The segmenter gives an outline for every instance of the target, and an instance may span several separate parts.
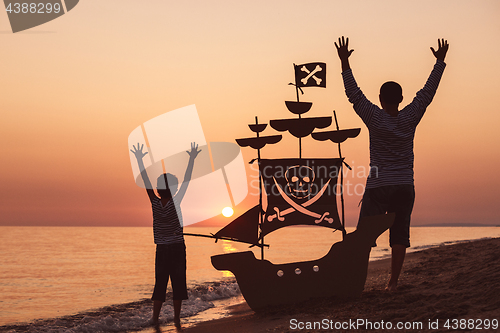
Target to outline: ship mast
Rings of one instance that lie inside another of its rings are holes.
[[[359,128],[340,130],[335,110],[333,112],[336,126],[336,130],[334,131],[318,132],[312,133],[312,136],[315,140],[322,141],[328,140],[334,143],[337,143],[338,145],[339,158],[342,159],[342,163],[340,165],[340,188],[341,210],[341,218],[342,232],[344,238],[346,234],[345,225],[345,216],[344,199],[343,195],[344,191],[343,172],[343,168],[344,164],[349,170],[353,170],[344,160],[341,149],[341,143],[350,138],[354,138],[358,136],[361,129]]]
[[[298,139],[299,147],[299,159],[302,159],[302,138],[308,136],[316,129],[321,129],[330,126],[332,120],[332,116],[326,117],[302,117],[302,115],[308,112],[312,106],[312,102],[301,102],[299,98],[299,89],[303,95],[302,87],[316,86],[325,87],[324,77],[322,80],[312,75],[319,71],[326,72],[326,65],[323,63],[312,63],[312,65],[318,64],[315,70],[311,71],[306,68],[306,64],[300,65],[293,64],[295,72],[295,83],[289,83],[289,85],[295,85],[297,101],[285,101],[285,104],[289,112],[298,116],[298,118],[278,119],[270,120],[270,126],[274,129],[280,132],[288,131],[292,135]],[[309,73],[306,78],[300,79],[301,76],[297,73]],[[316,79],[312,80],[318,84],[309,84],[309,79],[311,76]],[[320,64],[324,67],[323,68],[318,65]]]
[[[262,234],[262,229],[261,229],[263,221],[262,216],[263,218],[262,211],[262,182],[260,166],[260,160],[261,158],[260,149],[261,148],[257,149],[257,162],[259,166],[259,175],[258,173],[259,181],[259,209],[260,207],[259,214],[259,228],[261,236]],[[249,124],[250,129],[256,133],[256,137],[259,138],[259,130],[262,128],[261,132],[262,131],[263,131],[267,125],[262,127],[262,126],[259,127],[258,118],[259,117],[255,116],[255,122],[256,122],[255,126],[250,126]],[[261,260],[264,260],[264,247],[265,246],[261,246]],[[260,237],[260,243],[263,245],[264,243],[264,236]]]
[[[261,259],[264,260],[264,240],[262,230],[263,219],[262,200],[262,178],[260,168],[260,162],[261,158],[260,149],[269,144],[274,144],[278,142],[282,139],[281,135],[264,136],[260,136],[260,133],[266,129],[267,124],[259,124],[257,115],[255,117],[255,124],[248,124],[249,127],[252,132],[256,133],[256,137],[252,138],[236,139],[236,142],[242,147],[250,146],[252,148],[257,150],[257,160],[259,167],[259,208],[259,212],[258,216],[259,220],[260,242],[259,247],[261,247]],[[256,160],[253,160],[249,163],[252,163]]]
[[[262,200],[262,177],[260,169],[260,163],[261,157],[260,150],[268,144],[273,144],[277,143],[282,139],[282,135],[260,136],[260,132],[266,130],[267,124],[259,124],[257,115],[255,118],[255,124],[248,124],[249,128],[257,135],[255,137],[236,139],[237,144],[241,147],[250,147],[257,150],[257,158],[250,161],[251,165],[256,159],[259,165],[259,204],[237,218],[225,227],[220,230],[215,234],[208,235],[185,233],[183,235],[195,236],[213,238],[217,240],[220,239],[235,241],[250,244],[261,248],[261,258],[264,259],[264,247],[270,247],[264,243],[262,228],[263,221]],[[259,235],[252,236],[252,231],[258,229]],[[257,223],[251,222],[256,220]]]
[[[340,184],[341,184],[340,188],[341,194],[340,192],[341,206],[341,223],[343,228],[342,232],[343,238],[346,236],[345,223],[345,216],[344,199],[344,195],[343,197],[344,191],[343,173],[343,169],[344,163],[348,169],[352,171],[352,169],[347,163],[343,161],[340,168]],[[340,130],[335,110],[333,111],[334,117],[334,118],[337,130],[338,131]],[[339,158],[343,159],[342,155],[341,148],[341,143],[338,143]]]
[[[297,104],[301,103],[300,102],[299,97],[299,88],[302,94],[303,94],[303,92],[299,87],[297,83],[297,77],[295,74],[295,86],[296,90]],[[302,138],[300,137],[298,138],[299,142],[299,157],[301,160],[302,156],[302,146],[301,142]],[[300,120],[301,118],[301,113],[298,114],[299,118]],[[294,63],[294,70],[296,66]]]

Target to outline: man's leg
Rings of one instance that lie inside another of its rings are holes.
[[[391,276],[387,288],[387,290],[391,291],[395,291],[397,287],[397,283],[401,272],[405,257],[406,251],[406,246],[397,244],[394,244],[392,247],[391,273]]]
[[[398,281],[403,265],[406,252],[406,248],[410,246],[409,238],[410,234],[410,227],[411,215],[413,208],[415,197],[415,193],[413,185],[397,185],[391,199],[391,203],[388,211],[396,214],[395,220],[393,225],[390,229],[390,245],[392,249],[391,272],[391,276],[387,288],[388,291],[396,291]]]
[[[386,192],[388,187],[380,187],[378,188],[366,189],[362,199],[358,223],[363,217],[372,216],[383,214],[387,213],[389,197],[388,199]],[[375,240],[371,247],[376,247],[377,245]]]

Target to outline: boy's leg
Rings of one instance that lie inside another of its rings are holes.
[[[153,314],[152,318],[153,324],[157,325],[159,322],[159,316],[162,306],[163,302],[158,300],[154,300],[153,303]]]
[[[176,245],[174,250],[173,248],[172,258],[173,260],[171,279],[173,294],[174,316],[174,323],[177,328],[180,328],[180,314],[181,310],[182,300],[188,299],[187,291],[186,270],[186,249],[184,243]]]
[[[174,324],[176,327],[180,327],[180,314],[182,302],[182,300],[173,300],[174,310]]]
[[[167,258],[166,247],[161,245],[157,245],[155,261],[155,285],[152,297],[153,303],[153,310],[152,321],[155,325],[159,323],[159,315],[164,301],[166,296],[166,291],[169,278],[169,274],[166,263]]]

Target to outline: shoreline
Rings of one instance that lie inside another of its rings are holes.
[[[264,314],[256,314],[244,303],[230,307],[230,317],[203,322],[185,328],[183,332],[191,333],[204,332],[208,333],[239,332],[270,332],[325,331],[336,327],[330,325],[352,322],[361,319],[380,324],[382,322],[395,326],[390,329],[380,326],[377,331],[398,331],[396,327],[397,323],[412,323],[416,326],[411,331],[419,332],[433,331],[451,331],[444,326],[448,319],[451,326],[454,320],[474,320],[475,329],[486,329],[486,320],[490,321],[488,325],[493,328],[491,320],[500,321],[500,238],[492,238],[441,246],[407,254],[397,291],[391,293],[384,290],[390,273],[390,258],[370,262],[365,290],[359,299],[320,299],[282,307]],[[363,331],[370,326],[357,327],[356,331]]]
[[[445,243],[440,246],[408,253],[405,262],[400,280],[399,290],[393,293],[384,292],[390,270],[390,259],[381,259],[369,262],[367,279],[364,292],[360,298],[348,300],[344,299],[320,299],[279,308],[264,314],[256,314],[248,306],[241,296],[211,301],[216,305],[210,309],[183,318],[184,332],[244,332],[264,332],[268,331],[289,332],[300,330],[291,328],[290,319],[304,324],[324,321],[347,321],[362,318],[373,321],[420,321],[427,325],[430,320],[439,320],[441,327],[446,319],[472,318],[485,320],[500,319],[500,238],[489,238],[455,243],[450,245]],[[103,320],[103,308],[63,317],[36,320],[31,322],[0,326],[0,332],[44,332],[54,327],[65,328],[67,332],[81,332],[79,325],[86,320]],[[105,316],[118,320],[112,332],[121,326],[119,317],[114,316],[126,311],[136,318],[132,327],[117,331],[124,332],[177,332],[169,320],[158,329],[141,325],[143,318],[150,318],[150,300],[142,300],[135,302],[109,306]]]

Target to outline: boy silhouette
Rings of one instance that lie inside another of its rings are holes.
[[[147,153],[142,151],[144,145],[140,146],[139,143],[130,150],[135,155],[147,193],[152,205],[154,241],[156,245],[155,272],[155,285],[152,297],[153,303],[153,313],[151,321],[153,325],[159,325],[159,316],[162,305],[165,301],[167,285],[170,276],[173,293],[174,317],[174,325],[180,329],[180,315],[182,300],[187,299],[186,268],[186,250],[184,240],[180,204],[186,192],[192,173],[195,159],[201,151],[195,143],[191,143],[191,151],[186,151],[190,157],[182,185],[178,191],[178,179],[173,175],[168,173],[160,175],[157,180],[157,190],[159,197],[155,194],[142,160]]]
[[[391,276],[386,290],[392,291],[396,290],[399,276],[403,265],[406,252],[406,248],[410,246],[409,235],[410,219],[415,198],[413,171],[414,158],[413,145],[416,127],[422,118],[427,107],[431,102],[435,94],[445,67],[444,60],[449,46],[446,40],[438,40],[438,48],[436,52],[431,46],[431,50],[436,59],[436,63],[424,87],[416,95],[412,102],[399,111],[399,104],[403,101],[402,88],[398,83],[390,81],[383,84],[380,89],[379,99],[382,109],[369,101],[358,86],[353,76],[348,59],[354,50],[349,50],[348,45],[349,39],[342,36],[335,45],[341,62],[342,74],[346,94],[354,109],[368,128],[370,144],[370,173],[367,179],[366,186],[359,217],[395,212],[396,216],[393,225],[390,229],[390,245],[392,249]]]

